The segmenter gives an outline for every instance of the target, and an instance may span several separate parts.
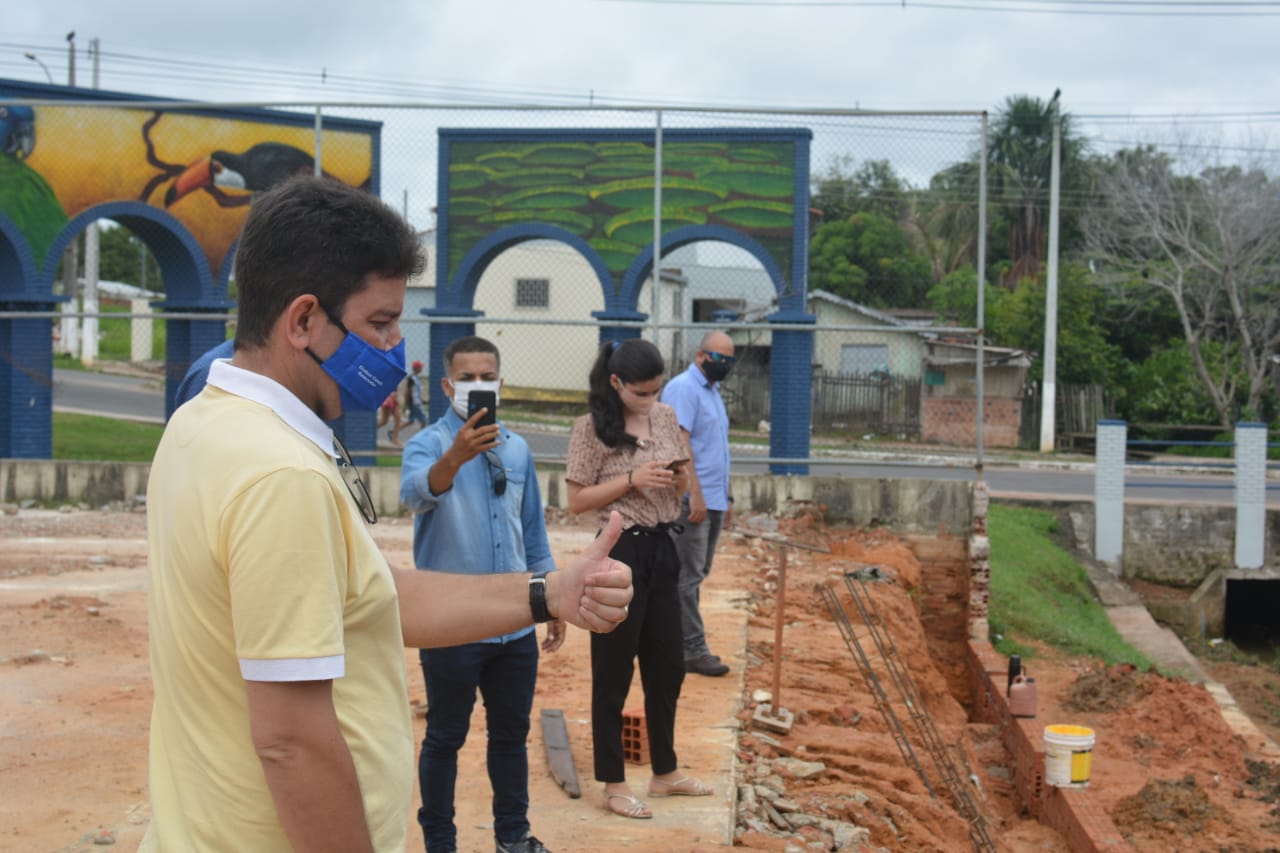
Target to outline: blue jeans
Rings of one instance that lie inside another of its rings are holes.
[[[678,522],[683,528],[682,533],[672,533],[680,563],[679,592],[682,614],[682,632],[685,660],[689,661],[710,653],[705,634],[705,629],[700,609],[700,586],[710,572],[724,517],[724,511],[707,510],[706,517],[701,523],[689,522],[689,498],[685,496],[682,502],[682,511]]]
[[[478,687],[485,706],[487,726],[487,767],[493,794],[492,804],[495,839],[508,845],[528,833],[528,775],[527,742],[539,653],[536,635],[533,631],[509,643],[478,643],[420,651],[428,702],[425,736],[419,762],[419,778],[423,803],[418,815],[428,853],[457,848],[454,802],[458,751],[466,741]]]

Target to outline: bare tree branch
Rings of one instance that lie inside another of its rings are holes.
[[[1098,182],[1100,201],[1083,220],[1085,239],[1094,259],[1105,264],[1113,283],[1161,294],[1175,305],[1191,361],[1225,428],[1230,426],[1241,389],[1246,412],[1255,418],[1275,367],[1270,358],[1280,346],[1280,183],[1255,165],[1194,165],[1179,172],[1178,165],[1193,163],[1188,157],[1166,155],[1146,147],[1119,152],[1108,164]]]

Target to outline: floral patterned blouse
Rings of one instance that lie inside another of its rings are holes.
[[[684,436],[680,429],[674,409],[660,402],[655,404],[650,414],[650,439],[643,441],[643,448],[629,445],[610,448],[597,437],[590,413],[575,419],[568,451],[567,479],[582,486],[591,486],[626,473],[649,461],[657,460],[666,462],[689,457]],[[597,516],[601,524],[606,522],[611,510],[617,510],[622,517],[624,528],[639,525],[652,527],[662,522],[674,522],[680,515],[680,495],[674,487],[641,489],[637,487],[629,490],[619,498],[597,510]]]

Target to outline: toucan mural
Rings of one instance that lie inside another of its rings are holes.
[[[43,93],[9,91],[5,81],[0,81],[0,210],[24,234],[39,264],[60,229],[80,212],[108,202],[137,201],[163,209],[187,227],[203,251],[212,271],[219,270],[241,227],[253,196],[294,174],[315,172],[315,116],[264,110],[162,109],[128,105],[139,96],[49,86]],[[325,118],[321,141],[323,175],[375,191],[379,123]],[[75,103],[4,104],[9,93],[33,102],[49,91],[77,99]],[[100,106],[83,102],[86,97],[111,100]]]
[[[293,146],[277,142],[262,142],[241,153],[218,150],[190,165],[172,182],[164,196],[165,207],[169,207],[184,196],[201,189],[208,191],[222,206],[229,207],[247,204],[251,198],[246,193],[226,194],[222,189],[242,190],[251,193],[264,191],[290,176],[314,173],[314,158],[307,152]]]
[[[55,278],[63,249],[99,217],[116,220],[143,241],[159,263],[165,294],[153,305],[183,315],[167,319],[165,388],[167,413],[173,410],[177,385],[191,362],[225,339],[232,251],[255,196],[295,174],[320,172],[327,177],[378,194],[381,122],[322,115],[315,112],[183,104],[179,107],[141,95],[0,79],[0,458],[49,458],[52,451],[52,348],[49,319],[40,316],[74,295],[58,293]],[[343,415],[342,431],[348,447],[361,451],[375,446],[372,412],[351,412]]]

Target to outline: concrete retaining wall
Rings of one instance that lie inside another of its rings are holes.
[[[1126,504],[1120,576],[1187,588],[1196,588],[1215,572],[1235,570],[1235,508],[1230,506],[1155,504]],[[1094,507],[1092,503],[1069,503],[1046,501],[1018,501],[1023,504],[1040,506],[1057,511],[1066,522],[1067,533],[1076,549],[1094,556]],[[1265,566],[1280,565],[1280,512],[1266,512]]]
[[[901,533],[968,535],[973,515],[973,486],[972,482],[757,475],[732,479],[738,510],[787,516],[820,505],[825,522],[889,527]],[[1234,510],[1228,506],[1126,505],[1122,576],[1195,589],[1216,571],[1234,569]],[[96,507],[115,502],[137,502],[145,494],[149,463],[0,459],[0,502],[17,503],[30,499],[42,504],[86,504]],[[1065,519],[1064,529],[1076,548],[1092,555],[1094,521],[1092,504],[1045,501],[1018,501],[1055,510]],[[363,469],[379,514],[399,515],[399,467]],[[562,467],[539,466],[539,478],[546,504],[561,509],[568,502]],[[1268,512],[1266,565],[1280,565],[1280,512]]]
[[[144,499],[150,464],[137,462],[88,462],[45,460],[0,459],[0,503],[19,503],[30,500],[40,504],[87,504],[95,508],[116,502],[133,503]]]
[[[738,510],[787,516],[819,506],[826,523],[849,523],[861,526],[885,526],[904,533],[967,535],[971,523],[973,485],[968,482],[760,475],[734,478],[732,485]],[[115,502],[132,503],[144,500],[149,463],[56,461],[0,459],[0,503],[86,504],[95,508]],[[400,467],[362,468],[371,496],[380,515],[399,515],[402,511],[399,503]],[[563,468],[540,465],[538,474],[546,505],[562,509],[568,504]]]

